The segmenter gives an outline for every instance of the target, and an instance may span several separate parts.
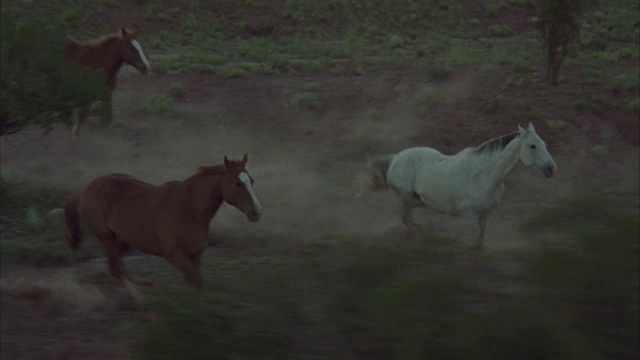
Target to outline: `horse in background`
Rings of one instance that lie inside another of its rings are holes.
[[[140,44],[136,39],[138,31],[121,28],[117,33],[104,36],[98,39],[83,43],[69,37],[65,50],[65,56],[67,60],[73,61],[97,71],[102,70],[105,74],[105,84],[111,89],[103,100],[105,121],[110,121],[112,117],[112,93],[117,83],[117,74],[124,63],[131,65],[144,75],[152,69]],[[81,127],[88,116],[89,108],[80,109],[72,130],[74,136],[78,135]]]
[[[538,136],[531,122],[526,130],[518,125],[518,131],[489,140],[479,146],[467,148],[454,155],[444,155],[430,147],[412,147],[395,154],[377,157],[369,160],[368,165],[372,191],[390,188],[397,194],[402,204],[401,219],[409,229],[409,238],[414,235],[414,227],[411,209],[425,206],[450,215],[459,216],[471,216],[475,218],[479,227],[477,246],[482,247],[488,215],[503,197],[505,179],[518,163],[538,167],[547,178],[553,177],[558,167],[547,150],[545,142]]]
[[[201,257],[208,243],[209,223],[224,201],[245,214],[250,222],[256,222],[261,218],[262,208],[254,191],[252,178],[245,169],[247,158],[246,153],[241,161],[231,161],[224,157],[224,163],[200,168],[195,174],[181,181],[170,181],[158,186],[147,183],[129,175],[116,174],[100,177],[92,181],[66,204],[64,210],[67,239],[72,249],[77,249],[82,239],[81,228],[86,227],[100,242],[107,258],[111,274],[119,280],[138,304],[143,305],[143,295],[128,279],[122,268],[122,257],[131,249],[162,257],[182,271],[188,284],[200,291],[203,285],[200,270]]]

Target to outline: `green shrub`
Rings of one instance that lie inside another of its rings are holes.
[[[388,42],[388,46],[393,49],[402,47],[405,45],[405,41],[403,37],[396,35],[392,35],[391,37],[390,35]]]
[[[563,129],[567,126],[567,122],[565,120],[559,119],[550,119],[545,121],[546,124],[550,129],[555,130],[559,130]]]
[[[172,100],[167,96],[162,94],[159,94],[148,97],[139,108],[138,107],[139,111],[147,112],[153,114],[172,114],[176,111]]]
[[[296,94],[289,100],[288,105],[291,108],[297,110],[314,110],[318,109],[321,105],[318,94],[311,92],[307,91],[300,93]]]
[[[514,33],[513,29],[507,25],[496,24],[489,26],[489,33],[491,36],[498,37],[505,37],[513,35]]]

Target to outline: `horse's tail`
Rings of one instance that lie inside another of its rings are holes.
[[[69,244],[72,249],[77,249],[82,239],[82,235],[81,231],[79,215],[78,210],[80,197],[80,193],[72,197],[66,204],[64,208],[65,227],[67,240]]]
[[[377,191],[386,189],[388,187],[386,177],[387,179],[387,172],[391,162],[395,156],[395,154],[391,154],[387,155],[384,155],[371,158],[367,161],[367,164],[369,175],[363,182],[361,191],[356,196],[360,195],[366,191]]]

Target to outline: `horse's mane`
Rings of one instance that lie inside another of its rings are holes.
[[[474,149],[474,152],[478,154],[482,154],[494,152],[499,151],[505,148],[511,141],[520,136],[520,132],[514,132],[495,138],[491,139],[483,143]]]
[[[198,167],[198,170],[196,174],[197,175],[211,174],[222,173],[226,171],[225,168],[224,164],[217,164],[219,165],[203,166]]]
[[[105,35],[95,39],[89,40],[85,42],[80,41],[70,36],[67,36],[67,39],[71,42],[81,46],[95,47],[103,45],[112,42],[116,40],[118,36],[118,34],[108,34],[110,35]]]

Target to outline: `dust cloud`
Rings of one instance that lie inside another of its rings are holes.
[[[373,236],[398,223],[395,199],[390,193],[374,194],[355,199],[355,194],[359,191],[357,179],[365,173],[364,162],[339,162],[331,167],[317,165],[320,151],[316,146],[293,141],[284,143],[265,134],[255,134],[248,131],[213,126],[205,130],[197,123],[164,121],[154,122],[153,127],[137,130],[119,126],[100,128],[88,126],[76,141],[68,129],[61,127],[44,136],[40,129],[30,129],[2,139],[1,158],[3,175],[9,179],[73,191],[77,191],[96,177],[116,172],[127,173],[154,184],[186,178],[195,172],[198,166],[221,163],[225,154],[231,159],[239,159],[247,152],[249,156],[247,169],[254,179],[256,192],[264,208],[264,216],[259,223],[249,223],[242,213],[228,205],[222,207],[211,223],[213,236],[226,236],[236,239],[255,238],[262,242],[276,243],[281,239],[288,242],[301,242],[339,235]]]

